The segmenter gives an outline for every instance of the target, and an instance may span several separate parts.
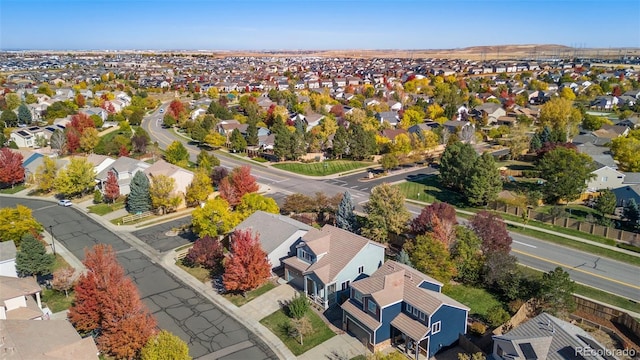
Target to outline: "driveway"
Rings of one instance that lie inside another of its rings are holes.
[[[200,294],[187,286],[166,270],[157,264],[160,260],[157,253],[137,243],[131,234],[119,233],[117,235],[74,207],[65,208],[46,201],[6,197],[0,198],[0,207],[14,207],[17,203],[31,208],[36,219],[47,229],[52,225],[55,241],[62,243],[73,255],[80,259],[84,259],[84,250],[98,243],[111,245],[116,252],[117,259],[137,285],[142,299],[157,319],[159,327],[167,330],[178,336],[188,344],[191,357],[198,358],[206,355],[221,359],[277,359],[275,353],[255,335]]]

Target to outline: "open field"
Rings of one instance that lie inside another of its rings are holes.
[[[307,163],[300,163],[296,162],[284,163],[276,163],[271,166],[284,170],[304,175],[313,176],[320,176],[346,172],[373,165],[371,162],[366,162],[343,160],[328,160],[330,161]]]

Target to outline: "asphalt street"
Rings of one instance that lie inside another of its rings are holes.
[[[548,242],[531,238],[515,233],[510,233],[514,240],[513,253],[522,264],[543,271],[548,271],[560,266],[568,270],[575,281],[635,300],[640,301],[640,284],[638,278],[639,268],[605,258],[599,259],[595,256]],[[366,203],[372,188],[383,182],[391,183],[407,179],[411,176],[431,175],[437,171],[430,167],[424,167],[401,171],[379,179],[365,180],[366,173],[359,173],[328,179],[313,179],[251,163],[253,175],[257,177],[259,182],[269,186],[271,190],[270,195],[281,205],[287,196],[294,193],[301,193],[312,196],[317,192],[323,192],[329,196],[348,190],[352,195],[357,210],[362,210],[362,205]],[[182,140],[194,159],[200,150],[196,146],[187,144],[184,138],[180,138],[166,129],[161,128],[161,114],[157,112],[144,120],[143,125],[154,141],[158,141],[163,148],[176,139]],[[247,162],[227,156],[219,156],[222,166],[233,167],[247,164]],[[407,203],[407,208],[416,217],[423,207]],[[589,268],[589,264],[596,262],[597,266]]]
[[[159,258],[155,256],[148,257],[129,241],[123,240],[124,234],[117,234],[105,228],[86,215],[73,207],[62,207],[48,201],[0,197],[0,207],[15,207],[16,203],[32,208],[34,217],[48,229],[51,224],[55,241],[61,243],[80,260],[84,259],[85,250],[98,243],[111,245],[119,262],[136,284],[144,302],[157,319],[159,327],[167,330],[178,336],[188,344],[191,356],[197,358],[217,352],[219,359],[277,359],[276,355],[256,336],[201,295],[183,283],[157,264]],[[170,246],[170,242],[187,243],[188,239],[178,237],[168,238],[157,241],[147,241],[157,251],[156,255]],[[155,232],[163,232],[165,228],[159,227]]]

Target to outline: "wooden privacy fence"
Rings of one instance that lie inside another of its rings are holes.
[[[565,217],[555,217],[549,214],[534,211],[534,210],[519,207],[497,202],[489,204],[490,209],[500,212],[546,223],[576,230],[594,235],[604,237],[622,243],[631,244],[636,246],[640,246],[640,234],[582,221]]]
[[[148,211],[138,214],[134,214],[126,216],[121,219],[121,223],[124,224],[130,222],[136,221],[147,217],[153,215],[153,211]]]

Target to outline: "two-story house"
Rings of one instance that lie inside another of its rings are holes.
[[[343,328],[363,341],[373,352],[394,345],[400,350],[417,360],[421,357],[430,358],[441,349],[450,345],[457,341],[460,334],[466,334],[469,308],[441,293],[442,283],[406,265],[393,261],[387,261],[375,272],[370,277],[356,281],[351,286],[350,299],[342,304],[343,314]]]
[[[6,276],[0,276],[0,320],[42,320],[46,314],[50,314],[48,308],[43,311],[40,295],[42,291],[35,278],[32,277],[22,278]]]
[[[340,302],[340,295],[348,297],[348,291],[352,282],[373,273],[384,261],[385,246],[381,244],[345,230],[326,224],[321,230],[311,229],[304,235],[296,247],[296,255],[283,260],[285,268],[285,280],[295,287],[302,290],[313,301],[325,309]]]
[[[97,174],[96,179],[98,189],[104,192],[104,184],[106,183],[109,172],[114,170],[119,186],[121,195],[128,195],[130,191],[130,184],[136,172],[143,171],[151,166],[151,165],[145,162],[124,156],[117,159],[107,167]]]

